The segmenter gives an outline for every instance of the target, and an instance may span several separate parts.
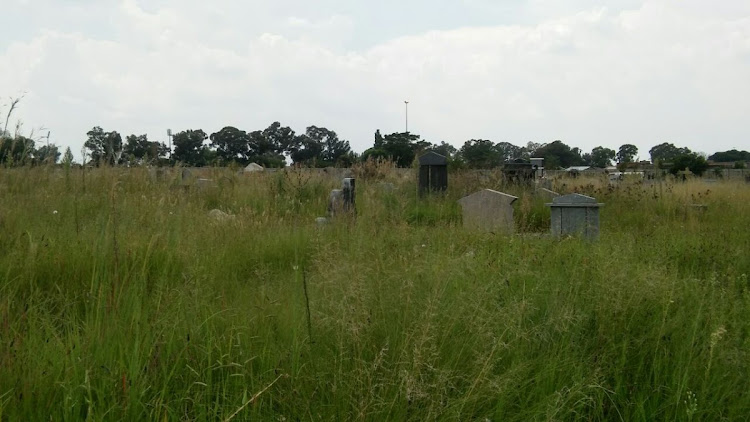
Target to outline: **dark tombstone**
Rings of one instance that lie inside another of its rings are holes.
[[[543,161],[544,163],[544,158],[530,158],[530,162],[533,170],[534,172],[534,179],[539,179],[543,177],[544,177],[544,168]]]
[[[331,217],[336,217],[345,214],[356,214],[355,197],[355,178],[346,178],[342,180],[342,189],[335,189],[331,191],[328,202],[328,215]]]
[[[419,157],[419,193],[434,192],[443,192],[447,190],[448,184],[447,158],[432,151],[431,151]]]
[[[597,199],[576,193],[554,198],[552,203],[545,204],[551,208],[551,233],[553,237],[558,237],[572,235],[581,235],[585,238],[592,240],[597,239],[599,234],[599,208],[605,204],[597,203]]]
[[[510,183],[521,184],[530,184],[534,179],[536,172],[531,162],[521,159],[517,159],[512,161],[504,163],[502,170],[505,180]]]
[[[342,182],[343,206],[345,212],[356,212],[355,201],[355,178],[344,178]]]

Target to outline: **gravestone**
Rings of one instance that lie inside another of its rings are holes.
[[[249,163],[243,170],[244,173],[253,173],[262,172],[265,170],[264,167],[256,163]]]
[[[235,215],[224,212],[218,209],[213,209],[208,212],[208,217],[217,222],[235,221],[236,218]]]
[[[198,178],[195,183],[195,189],[200,192],[204,192],[213,190],[218,189],[218,185],[213,179]]]
[[[512,203],[518,199],[517,197],[493,190],[489,189],[484,189],[475,193],[466,196],[458,201],[462,209],[463,224],[465,228],[491,232],[513,233],[514,229],[513,208]]]
[[[181,183],[186,184],[190,182],[193,176],[191,171],[187,168],[183,168],[181,174]]]
[[[394,191],[395,187],[393,183],[386,182],[382,182],[378,184],[378,185],[381,191],[387,193],[391,193]]]
[[[343,205],[344,211],[356,213],[355,198],[355,178],[344,178],[342,182],[342,191],[344,203]]]
[[[336,189],[332,190],[329,196],[327,212],[329,216],[332,217],[347,213],[352,214],[356,214],[356,207],[355,200],[356,196],[355,191],[355,178],[344,178],[342,181],[342,189]]]
[[[530,158],[530,162],[533,170],[534,172],[534,178],[537,179],[544,177],[544,158]]]
[[[334,217],[342,213],[344,208],[343,204],[344,202],[343,197],[343,193],[341,189],[335,189],[330,192],[328,203],[327,212],[330,217]]]
[[[570,194],[554,198],[552,203],[545,204],[551,208],[551,232],[552,236],[557,237],[572,235],[580,235],[587,239],[592,240],[598,238],[599,232],[599,208],[605,204],[599,203],[594,198],[579,194]]]
[[[538,187],[536,191],[537,196],[551,200],[560,196],[562,196],[560,194],[551,190],[546,188]]]
[[[419,157],[419,177],[418,184],[420,193],[439,192],[443,192],[447,190],[448,184],[447,158],[432,151],[431,151]]]

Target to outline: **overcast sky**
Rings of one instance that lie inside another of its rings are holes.
[[[51,131],[51,141],[79,155],[88,130],[97,125],[124,135],[146,133],[151,140],[166,141],[166,130],[202,129],[211,134],[229,124],[248,131],[265,128],[275,120],[302,133],[308,125],[325,126],[349,141],[358,153],[371,146],[375,129],[388,133],[405,130],[404,100],[409,100],[409,130],[432,142],[447,141],[459,147],[470,138],[516,143],[561,141],[588,151],[600,144],[616,150],[623,142],[638,145],[643,160],[652,146],[665,141],[706,153],[734,148],[750,150],[750,0],[611,0],[606,3],[587,0],[248,0],[3,0],[0,10],[0,104],[4,122],[8,99],[26,93],[14,117],[23,121],[25,134],[43,127]]]

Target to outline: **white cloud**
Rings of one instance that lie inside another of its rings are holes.
[[[702,2],[645,1],[640,7],[626,10],[590,7],[578,12],[532,9],[544,19],[534,24],[462,27],[388,39],[366,49],[347,49],[345,39],[358,32],[361,22],[340,12],[317,18],[293,13],[266,15],[275,25],[249,24],[216,4],[170,7],[171,1],[152,3],[149,10],[134,0],[123,0],[110,10],[114,32],[98,37],[70,28],[39,30],[30,38],[13,42],[0,52],[1,61],[13,65],[0,67],[0,96],[29,91],[18,114],[29,124],[49,126],[54,140],[79,152],[86,133],[94,124],[126,134],[147,132],[154,139],[163,140],[165,129],[202,128],[210,133],[230,124],[249,130],[262,129],[276,119],[300,132],[310,124],[331,127],[360,151],[370,146],[375,128],[387,133],[404,129],[404,99],[409,99],[410,130],[433,142],[448,140],[459,146],[469,138],[484,138],[521,144],[559,139],[588,151],[599,144],[615,148],[626,142],[638,144],[643,158],[650,147],[664,140],[705,152],[746,146],[750,133],[743,115],[750,105],[750,8],[737,1],[735,6],[716,7]],[[251,16],[246,22],[261,22],[263,16]]]

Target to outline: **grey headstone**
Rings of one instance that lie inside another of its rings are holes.
[[[218,184],[214,181],[215,180],[209,179],[200,178],[196,180],[195,186],[198,190],[203,191],[218,188]]]
[[[380,187],[381,191],[388,193],[392,193],[394,191],[395,187],[393,183],[384,182],[380,182],[378,186]]]
[[[329,217],[334,217],[342,213],[344,208],[344,202],[343,193],[341,189],[335,189],[330,192],[327,209]]]
[[[348,212],[356,212],[356,205],[355,201],[356,197],[355,180],[354,178],[344,178],[342,182],[342,191],[344,203],[344,210]]]
[[[489,232],[496,232],[513,233],[515,229],[513,215],[513,202],[517,200],[517,197],[493,190],[489,189],[485,189],[462,198],[458,202],[462,208],[463,224],[465,228],[472,229],[476,229]]]
[[[551,235],[557,237],[571,235],[581,235],[585,238],[592,240],[598,238],[599,232],[599,209],[603,204],[597,202],[595,198],[579,194],[572,194],[554,198],[552,203],[546,204],[551,207]]]
[[[226,213],[220,210],[216,209],[212,209],[212,210],[208,212],[208,216],[215,221],[220,222],[234,221],[236,218],[234,215]]]
[[[536,195],[550,200],[554,200],[556,198],[561,196],[560,194],[551,190],[546,188],[541,187],[536,189]]]
[[[316,224],[319,226],[323,226],[327,224],[328,224],[328,219],[324,217],[317,217],[316,220]]]

